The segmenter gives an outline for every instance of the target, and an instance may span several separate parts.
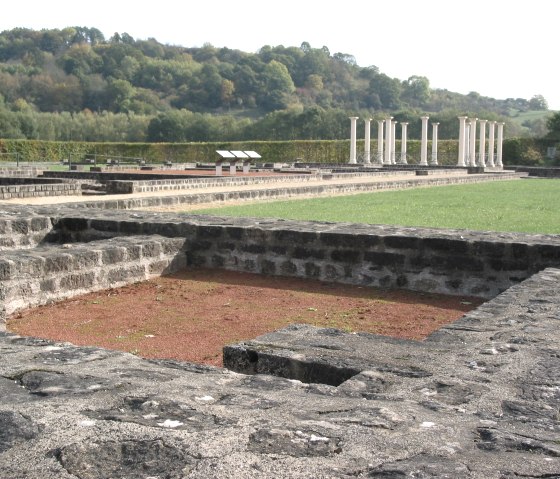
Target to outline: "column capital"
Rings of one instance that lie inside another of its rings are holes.
[[[356,116],[352,116],[350,117],[349,118],[349,119],[353,120],[357,120],[360,118]]]
[[[483,119],[477,121],[481,122],[480,123],[486,124],[488,120],[481,120]]]
[[[400,122],[401,125],[405,125],[405,126],[409,124],[409,122]]]
[[[465,120],[469,117],[465,116],[458,116],[457,118],[460,120]]]
[[[494,124],[494,126],[497,122],[498,121],[490,120],[487,122],[490,124]]]
[[[441,123],[437,122],[432,122],[433,127],[434,126],[437,126]]]

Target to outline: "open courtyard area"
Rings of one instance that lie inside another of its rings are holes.
[[[29,181],[5,187],[0,205],[0,320],[7,330],[0,334],[0,477],[29,478],[347,478],[430,477],[481,478],[560,477],[559,408],[560,239],[554,214],[558,180],[526,179],[527,173],[513,171],[489,172],[446,168],[327,171],[320,169],[279,174],[191,178],[103,176],[103,172],[63,172],[51,182]],[[230,202],[264,210],[231,217],[222,210],[197,210]],[[439,211],[438,223],[409,222],[389,208],[393,204],[404,206],[410,217],[424,221],[424,212]],[[464,226],[479,213],[493,226],[503,220],[514,227]],[[375,207],[395,221],[354,217],[353,210],[368,214]],[[312,197],[318,197],[324,210],[349,216],[315,217]],[[396,196],[382,201],[384,193],[364,194],[391,189]],[[275,199],[291,200],[277,206],[289,214],[275,212]]]

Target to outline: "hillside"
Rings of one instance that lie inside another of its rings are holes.
[[[419,134],[416,124],[420,112],[428,112],[433,118],[442,122],[461,113],[474,114],[490,119],[505,119],[513,113],[524,114],[530,110],[547,110],[544,98],[495,100],[472,92],[467,95],[430,88],[429,79],[417,75],[404,80],[389,77],[374,66],[360,67],[351,54],[333,53],[325,46],[316,49],[304,41],[299,47],[263,46],[256,54],[208,45],[196,48],[160,44],[156,39],[136,40],[128,33],[116,34],[107,40],[97,28],[71,27],[60,30],[14,29],[0,33],[0,138],[20,138],[137,141],[199,141],[211,139],[333,139],[346,137],[348,133],[347,116],[353,115],[381,117],[390,112],[397,119],[411,121],[410,134],[412,138]],[[512,122],[509,134],[528,135],[542,125],[528,119],[522,126]],[[455,125],[441,131],[442,138],[456,136]]]

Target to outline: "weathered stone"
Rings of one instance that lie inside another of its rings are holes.
[[[38,425],[28,418],[16,412],[8,411],[0,411],[0,453],[4,452],[12,447],[20,445],[33,438],[39,434],[40,430]]]
[[[134,479],[146,479],[150,477],[159,477],[167,479],[184,479],[194,467],[197,462],[178,445],[169,444],[159,438],[152,440],[135,440],[77,443],[62,447],[56,453],[56,457],[62,466],[68,473],[83,479],[104,479],[118,477]]]

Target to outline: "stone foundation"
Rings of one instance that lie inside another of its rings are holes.
[[[0,177],[0,199],[5,200],[13,198],[44,197],[55,196],[81,195],[81,184],[77,182],[73,182],[51,179],[32,178],[24,177],[15,176],[11,177]]]
[[[474,292],[485,298],[503,292],[456,322],[441,329],[422,342],[399,340],[373,335],[298,325],[224,349],[224,361],[231,370],[171,361],[147,361],[130,354],[0,333],[0,477],[35,479],[132,477],[247,478],[271,479],[440,477],[486,479],[560,477],[558,434],[560,427],[560,367],[558,348],[560,340],[560,235],[534,235],[273,220],[240,219],[87,208],[88,204],[77,207],[1,207],[0,234],[4,246],[0,260],[0,309],[4,313],[89,291],[122,285],[191,265],[216,267],[427,291]]]

